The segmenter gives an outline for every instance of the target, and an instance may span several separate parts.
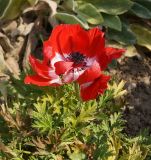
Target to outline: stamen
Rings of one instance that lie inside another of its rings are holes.
[[[84,55],[78,52],[74,52],[70,54],[68,58],[76,64],[78,64],[84,61],[85,57]]]

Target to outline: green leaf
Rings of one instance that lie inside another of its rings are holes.
[[[140,44],[138,45],[143,46],[149,49],[150,51],[151,49],[151,29],[143,27],[139,25],[135,24],[131,24],[131,26],[130,26],[132,31],[133,31],[135,35],[137,40],[137,44]]]
[[[126,51],[124,55],[124,56],[129,57],[139,56],[139,54],[134,45],[130,45],[132,46],[128,46],[126,47]]]
[[[147,1],[145,2],[151,2],[151,0],[132,0],[134,1],[143,2]]]
[[[146,8],[151,11],[151,0],[135,0],[135,2],[137,2]]]
[[[80,152],[78,150],[76,151],[72,152],[74,153],[69,153],[69,156],[71,160],[84,160],[86,157],[84,153]]]
[[[88,22],[88,23],[93,24],[95,25],[100,24],[103,22],[103,18],[101,14],[99,12],[97,8],[93,5],[89,3],[84,3],[83,5],[79,5],[79,8],[78,9],[80,14],[84,17],[85,17]]]
[[[4,98],[5,102],[7,102],[7,87],[8,85],[6,81],[4,80],[5,81],[1,80],[0,81],[0,92]]]
[[[37,0],[27,0],[29,1],[25,0],[0,0],[0,19],[5,19],[10,20],[15,18],[21,13],[23,9],[27,7],[29,4],[32,5],[33,5],[39,1]]]
[[[122,26],[120,18],[118,16],[110,15],[104,13],[102,14],[104,21],[103,25],[104,25],[110,28],[120,31],[122,30]]]
[[[4,11],[8,5],[10,0],[0,0],[0,18],[2,16]]]
[[[135,43],[136,41],[135,35],[134,34],[130,29],[128,25],[124,24],[122,24],[122,30],[120,31],[118,31],[111,29],[108,30],[108,35],[109,39],[114,40],[122,44],[125,44],[130,45]]]
[[[142,18],[147,19],[151,19],[151,11],[149,10],[145,7],[137,3],[134,3],[134,4],[131,9],[132,13],[133,13],[139,17]]]
[[[94,1],[88,0],[82,0],[85,1],[89,2],[96,6],[99,10],[99,11],[109,14],[114,15],[118,15],[122,14],[126,12],[132,7],[133,3],[132,1],[128,0],[92,0]]]
[[[0,18],[7,19],[14,19],[15,18],[21,13],[22,9],[23,6],[26,1],[24,0],[10,0],[8,4],[3,13],[2,17],[0,17]]]
[[[74,0],[67,0],[63,1],[63,4],[62,4],[66,9],[74,11],[75,10],[75,6],[76,4]]]
[[[124,54],[125,57],[132,57],[137,56],[138,58],[139,54],[137,50],[134,45],[130,45],[126,46],[118,43],[116,42],[110,41],[108,45],[109,46],[113,47],[114,48],[120,48],[118,49],[126,48],[126,50]],[[117,87],[117,83],[115,86],[115,90]],[[111,86],[113,85],[109,85],[109,89],[110,87]]]
[[[29,5],[33,5],[32,6],[38,2],[38,0],[29,0],[27,1],[31,4]]]
[[[41,133],[50,132],[52,129],[52,117],[47,113],[44,115],[40,114],[37,116],[35,112],[34,114],[36,115],[35,117],[33,116],[35,120],[34,121],[32,125],[34,128],[38,129]]]
[[[59,13],[61,12],[57,13],[56,12],[55,17],[62,22],[66,23],[67,24],[79,24],[86,29],[90,28],[89,27],[87,23],[83,21],[79,18],[74,15],[73,15],[66,13]]]

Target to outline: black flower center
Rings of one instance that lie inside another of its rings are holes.
[[[69,55],[69,59],[75,63],[76,64],[82,63],[84,61],[85,57],[84,55],[78,52],[74,52]]]

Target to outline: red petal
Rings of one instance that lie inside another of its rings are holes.
[[[122,57],[120,56],[126,51],[123,49],[119,49],[110,47],[106,47],[104,52],[102,52],[102,54],[98,57],[100,65],[102,70],[106,69],[108,64],[111,63],[112,60],[115,59]]]
[[[61,61],[57,62],[54,64],[56,73],[57,75],[64,74],[64,73],[72,68],[73,62],[68,62]]]
[[[94,28],[90,30],[89,31],[89,36],[90,42],[89,51],[91,54],[91,56],[94,56],[99,54],[104,50],[105,46],[104,32],[103,32],[98,28]]]
[[[69,71],[64,74],[63,75],[62,77],[63,83],[70,83],[74,81],[74,74],[72,70]]]
[[[38,60],[36,59],[32,56],[30,56],[29,59],[31,65],[33,69],[38,75],[43,77],[44,78],[48,78],[49,79],[50,78],[49,71],[51,68],[43,64]]]
[[[53,48],[55,48],[55,51],[63,54],[67,54],[72,52],[76,52],[86,53],[86,52],[88,49],[89,39],[87,31],[84,30],[81,26],[76,24],[76,25],[65,24],[63,25],[64,24],[57,26],[53,31],[51,36],[49,40],[52,47]]]
[[[47,65],[51,63],[49,63],[50,61],[54,56],[53,51],[52,53],[52,48],[50,42],[51,41],[45,41],[43,44],[43,64]]]
[[[108,56],[104,53],[103,53],[100,55],[99,56],[98,60],[102,70],[104,70],[108,67],[107,66],[110,62]]]
[[[37,75],[33,75],[31,76],[26,76],[24,82],[26,84],[33,84],[39,86],[59,86],[59,84],[57,83],[51,83],[51,82],[50,78],[49,80],[41,77]]]
[[[90,68],[89,68],[79,77],[78,82],[80,84],[87,83],[92,81],[97,78],[101,75],[101,71],[99,63],[96,61],[95,61]]]
[[[80,91],[81,97],[83,101],[87,101],[89,100],[96,99],[98,95],[103,93],[107,88],[107,82],[109,81],[110,77],[102,74],[101,76],[92,82],[91,83],[87,83],[80,85]]]
[[[120,58],[121,56],[125,51],[124,49],[119,49],[110,47],[106,47],[108,48],[105,48],[106,55],[108,56],[110,60]]]
[[[53,52],[57,52],[61,53],[61,48],[59,38],[60,35],[63,30],[63,25],[59,25],[55,27],[52,31],[51,36],[50,35],[48,42],[50,43],[48,43],[52,48]]]

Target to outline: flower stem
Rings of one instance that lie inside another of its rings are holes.
[[[79,85],[78,84],[74,82],[74,87],[77,99],[81,102],[80,92]]]

